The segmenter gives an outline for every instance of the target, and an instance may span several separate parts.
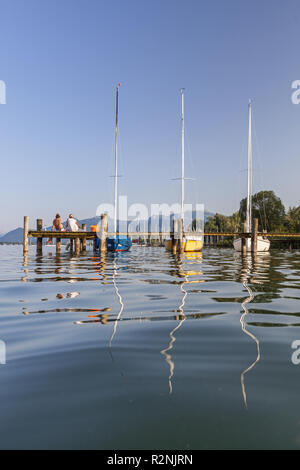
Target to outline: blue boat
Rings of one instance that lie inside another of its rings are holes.
[[[126,237],[121,238],[123,237],[116,236],[118,237],[111,237],[107,238],[107,250],[111,252],[118,252],[127,251],[131,248],[132,244],[132,240]]]

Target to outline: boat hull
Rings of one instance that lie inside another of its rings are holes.
[[[257,252],[265,252],[269,251],[270,247],[270,241],[267,239],[262,237],[258,237],[257,242]],[[234,241],[234,249],[239,252],[243,251],[242,250],[242,240],[239,238]],[[246,244],[247,252],[251,252],[252,251],[251,246],[251,239],[246,239]]]
[[[203,238],[201,237],[195,238],[197,237],[194,237],[190,239],[188,238],[183,240],[183,248],[184,252],[190,252],[188,253],[194,252],[198,252],[202,251],[203,245]],[[166,240],[165,243],[165,248],[170,251],[172,251],[172,240]]]
[[[131,239],[127,238],[111,237],[107,239],[107,250],[110,252],[116,252],[127,251],[131,249],[132,243]]]

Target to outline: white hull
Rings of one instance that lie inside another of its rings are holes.
[[[257,252],[265,252],[269,251],[270,247],[270,241],[267,239],[262,237],[258,237],[257,242]],[[242,243],[241,239],[236,239],[234,242],[234,249],[239,252],[243,251],[242,250]],[[251,252],[251,239],[248,238],[246,241],[247,252]]]

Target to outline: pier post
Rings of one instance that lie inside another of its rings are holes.
[[[29,218],[28,216],[24,216],[24,238],[23,249],[23,253],[24,255],[28,253],[28,238],[29,222]]]
[[[42,254],[43,244],[43,239],[42,237],[38,237],[37,240],[37,254],[41,255]],[[37,231],[41,232],[43,229],[43,220],[41,219],[37,219]]]
[[[129,233],[129,222],[127,219],[127,238],[130,238]]]
[[[183,219],[180,219],[179,224],[180,233],[179,246],[179,250],[180,254],[183,254],[184,252],[184,223]]]
[[[253,222],[252,234],[251,243],[251,249],[252,253],[257,253],[257,247],[258,229],[258,220],[256,217]]]
[[[243,256],[246,256],[247,252],[247,241],[246,237],[242,235],[241,240],[241,251]],[[244,235],[247,231],[247,224],[245,221],[242,225],[242,232]]]
[[[148,237],[147,242],[148,246],[151,246],[151,229],[152,221],[150,216],[148,219]]]
[[[176,254],[178,246],[178,238],[179,226],[178,228],[179,221],[175,219],[173,221],[173,232],[171,233],[172,245],[172,250],[173,254]]]
[[[75,254],[77,257],[80,253],[80,240],[79,238],[75,238]]]
[[[93,253],[96,254],[97,250],[97,239],[99,236],[99,234],[97,230],[97,234],[96,236],[93,240]],[[100,242],[101,244],[101,239]]]
[[[161,246],[163,242],[162,229],[162,213],[160,213],[159,216],[159,243]]]
[[[85,237],[81,239],[81,251],[86,252],[86,239],[87,241],[86,237]],[[86,224],[82,224],[82,229],[85,233],[87,230],[87,226]]]
[[[56,238],[56,253],[58,256],[61,252],[61,240],[60,238]]]
[[[175,242],[175,238],[174,234],[175,230],[174,223],[176,221],[172,220],[171,223],[172,223],[171,228],[170,235],[172,248],[172,252],[175,253],[176,253]]]
[[[108,217],[106,213],[101,215],[101,231],[100,246],[100,250],[102,253],[106,251],[107,247],[106,243],[108,226]]]
[[[74,249],[73,241],[74,241],[71,237],[69,240],[69,245],[70,249],[69,247],[70,253],[73,253],[73,247]]]

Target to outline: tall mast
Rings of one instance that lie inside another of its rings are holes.
[[[185,141],[184,116],[184,88],[180,88],[181,96],[181,143],[182,161],[182,165],[181,186],[181,220],[183,225],[182,229],[184,230],[184,189],[185,167],[185,161],[184,163],[185,155],[184,153],[185,149]]]
[[[252,104],[250,99],[249,104],[249,121],[248,144],[248,184],[247,207],[247,217],[246,221],[247,223],[247,231],[251,233],[252,227],[252,187],[253,183],[252,166]]]
[[[117,227],[117,210],[118,188],[118,98],[119,88],[120,84],[118,84],[116,88],[116,118],[115,139],[115,167],[114,188],[114,233],[116,237]]]

